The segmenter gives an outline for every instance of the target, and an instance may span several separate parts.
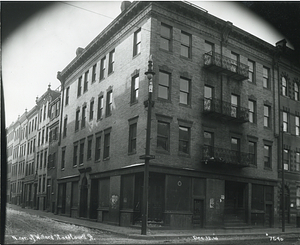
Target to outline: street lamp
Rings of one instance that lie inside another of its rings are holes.
[[[148,197],[149,175],[149,161],[154,158],[154,156],[150,154],[150,147],[151,125],[151,113],[153,104],[152,99],[153,86],[153,82],[152,80],[155,73],[153,70],[153,66],[152,55],[150,55],[148,63],[148,69],[145,73],[146,76],[149,82],[148,87],[148,100],[144,103],[146,108],[147,106],[148,108],[147,119],[146,140],[146,144],[145,155],[140,156],[140,159],[145,159],[144,172],[144,185],[143,192],[142,213],[142,223],[141,234],[146,236],[147,232],[148,210]]]

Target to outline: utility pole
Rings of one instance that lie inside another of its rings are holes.
[[[142,214],[142,223],[141,234],[143,235],[147,235],[147,231],[148,211],[148,198],[149,176],[149,161],[155,157],[151,155],[150,154],[150,148],[151,126],[151,117],[153,102],[152,103],[153,82],[152,80],[155,73],[153,70],[153,66],[152,55],[150,55],[148,63],[148,69],[145,73],[149,82],[148,86],[148,99],[145,103],[145,107],[149,108],[148,109],[147,118],[146,147],[145,151],[145,155],[141,156],[140,155],[140,159],[145,159],[144,172],[144,184],[143,193]]]

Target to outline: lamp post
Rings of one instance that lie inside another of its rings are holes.
[[[284,134],[283,125],[282,123],[281,130],[281,135],[282,139],[281,140],[281,152],[282,158],[281,156],[282,163],[281,167],[282,171],[281,174],[282,174],[281,178],[282,176],[282,232],[285,232],[285,190],[284,167],[284,143],[283,145],[284,138]]]
[[[146,236],[147,232],[148,210],[148,197],[149,175],[149,163],[150,159],[152,159],[155,157],[150,155],[150,147],[151,125],[151,115],[153,103],[152,101],[153,83],[152,79],[155,74],[153,70],[153,66],[152,55],[150,55],[148,63],[148,69],[145,73],[146,76],[149,82],[148,87],[148,100],[144,103],[146,108],[147,106],[148,108],[147,119],[146,140],[146,144],[145,155],[140,156],[140,159],[145,159],[144,172],[144,185],[143,192],[142,213],[142,223],[141,234]]]

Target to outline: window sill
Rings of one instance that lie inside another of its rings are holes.
[[[191,158],[190,154],[189,153],[179,152],[178,151],[178,156],[187,158]]]
[[[99,79],[99,83],[103,81],[104,79],[105,81],[105,77]]]
[[[95,163],[101,162],[101,160],[99,159],[94,161],[96,162]]]
[[[157,99],[159,102],[172,103],[171,100],[158,97],[157,98]]]
[[[272,168],[268,167],[264,167],[264,170],[270,171],[274,170]]]
[[[179,103],[180,106],[187,108],[191,108],[191,104],[187,104]]]
[[[180,55],[180,58],[184,59],[188,61],[192,61],[192,57],[188,57]]]
[[[103,161],[107,161],[110,160],[110,157],[107,157],[103,159]]]
[[[170,152],[166,150],[160,149],[156,149],[156,153],[162,153],[160,154],[170,155]]]
[[[138,100],[137,100],[133,102],[130,102],[130,106],[132,106],[136,104],[138,104]]]
[[[173,54],[173,51],[172,50],[168,50],[161,48],[159,48],[159,50],[170,54]]]
[[[271,92],[271,88],[268,88],[264,87],[262,88]]]
[[[252,82],[248,80],[247,79],[248,83],[255,85],[257,85],[255,81],[253,82]]]
[[[141,52],[133,55],[133,59],[134,59],[141,55]]]
[[[128,155],[133,155],[137,153],[136,151],[131,151],[133,152],[128,152]]]
[[[73,168],[77,168],[77,165],[73,165]]]

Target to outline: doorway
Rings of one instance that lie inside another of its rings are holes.
[[[87,179],[85,176],[82,180],[80,191],[80,209],[79,216],[85,218],[87,218],[87,214],[88,214],[87,210],[88,206],[87,201],[88,203],[88,190]]]
[[[194,227],[204,228],[203,227],[203,223],[204,205],[204,201],[200,199],[194,199],[193,208],[193,223]]]

